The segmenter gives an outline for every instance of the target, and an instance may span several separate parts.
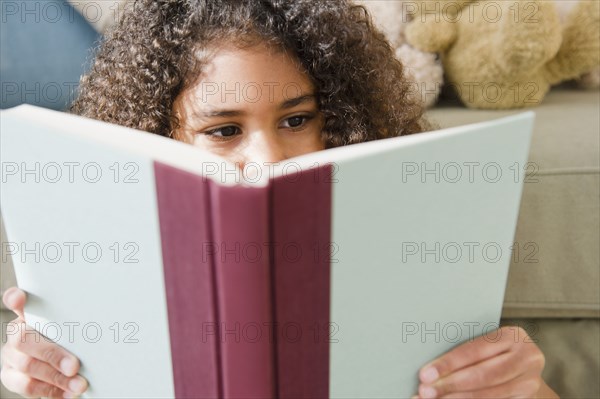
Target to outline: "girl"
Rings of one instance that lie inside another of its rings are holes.
[[[274,162],[321,149],[425,131],[431,127],[424,121],[422,104],[412,96],[404,68],[394,57],[391,47],[374,27],[365,9],[346,0],[140,0],[132,7],[103,43],[89,74],[82,78],[80,95],[72,109],[78,114],[159,134],[196,145],[244,166],[248,162]],[[416,396],[421,398],[510,397],[533,398],[556,397],[541,378],[545,358],[521,329],[506,327],[498,331],[500,339],[488,340],[483,337],[459,346],[423,367],[419,374],[420,385]],[[84,392],[88,383],[78,374],[79,360],[63,348],[31,334],[12,334],[2,352],[2,381],[8,388],[25,396],[69,397]],[[26,328],[23,313],[25,293],[13,287],[4,294],[4,303],[20,316],[13,322],[17,328]]]

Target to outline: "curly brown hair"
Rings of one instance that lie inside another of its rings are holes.
[[[365,7],[344,0],[138,0],[126,12],[100,45],[89,73],[82,77],[78,96],[71,109],[73,113],[170,137],[179,123],[172,110],[174,101],[180,92],[194,82],[206,61],[199,57],[203,49],[228,42],[241,46],[250,46],[258,40],[294,54],[309,74],[315,86],[318,104],[325,121],[323,135],[328,147],[332,147],[421,132],[432,127],[423,116],[424,107],[417,97],[410,95],[411,86],[403,66],[394,56],[393,50],[383,34],[374,25]]]

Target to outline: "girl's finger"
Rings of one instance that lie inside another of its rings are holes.
[[[65,397],[65,392],[57,387],[30,377],[25,374],[10,367],[3,367],[0,372],[0,379],[7,389],[20,395],[30,398],[48,397],[51,398],[61,398]]]
[[[21,319],[25,320],[24,313],[24,307],[26,300],[26,296],[25,292],[16,287],[9,287],[3,295],[3,301],[6,307],[16,313]]]
[[[520,357],[515,352],[506,352],[499,355],[456,371],[438,380],[433,384],[421,384],[419,387],[419,394],[421,398],[426,399],[438,398],[451,393],[456,392],[474,391],[502,384],[514,379],[525,372],[524,368],[528,365],[520,361]]]
[[[460,345],[424,366],[419,373],[419,378],[422,383],[431,384],[440,378],[448,375],[460,369],[498,355],[509,350],[516,340],[521,340],[527,336],[526,332],[522,328],[518,327],[509,326],[504,327]]]
[[[76,375],[79,369],[79,360],[73,355],[65,349],[42,335],[34,329],[27,325],[19,319],[20,323],[11,322],[7,327],[7,332],[10,327],[11,334],[7,334],[7,345],[11,345],[14,349],[48,364],[69,377]]]
[[[506,383],[491,387],[472,391],[454,392],[441,397],[443,399],[462,399],[511,398],[534,398],[536,395],[541,385],[541,378],[538,376],[529,374],[527,375],[523,375]]]
[[[87,388],[87,383],[85,379],[79,375],[69,378],[48,364],[16,350],[10,346],[6,346],[4,353],[6,360],[6,365],[15,370],[27,375],[32,378],[55,386],[64,391],[68,391],[77,394],[83,393]]]

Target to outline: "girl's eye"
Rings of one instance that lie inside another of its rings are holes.
[[[305,115],[303,116],[294,116],[286,119],[285,121],[287,125],[286,127],[292,128],[292,129],[300,127],[306,123],[308,121],[314,117],[311,115]]]
[[[297,116],[295,117],[290,118],[287,120],[290,127],[297,127],[301,125],[304,121],[304,118],[302,117]]]
[[[238,127],[234,126],[225,126],[223,127],[211,130],[205,132],[206,135],[211,136],[218,138],[228,138],[233,136],[237,134],[239,129]]]

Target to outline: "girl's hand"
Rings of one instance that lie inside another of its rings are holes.
[[[521,327],[507,326],[460,345],[424,366],[419,373],[420,384],[416,398],[425,399],[446,398],[559,398],[545,383],[541,376],[545,361],[545,356]]]
[[[7,307],[16,313],[18,317],[7,325],[7,341],[2,348],[1,357],[1,367],[0,379],[7,389],[26,397],[49,397],[53,398],[74,397],[83,392],[87,389],[87,381],[77,374],[79,367],[79,360],[73,355],[57,344],[49,340],[30,327],[25,324],[23,309],[26,301],[25,292],[15,287],[10,287],[3,296],[3,301]]]

